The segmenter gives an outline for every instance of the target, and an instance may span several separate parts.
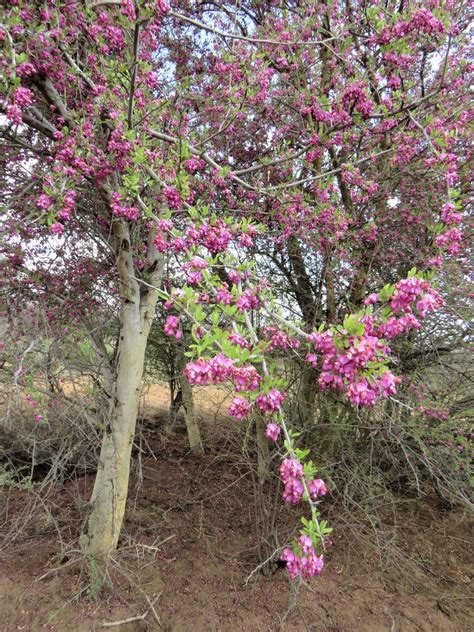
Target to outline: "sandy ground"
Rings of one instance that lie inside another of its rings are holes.
[[[144,452],[136,454],[122,540],[104,583],[75,551],[83,510],[93,483],[93,475],[83,476],[49,489],[48,512],[37,500],[33,491],[4,489],[0,506],[4,534],[15,527],[15,519],[29,522],[13,545],[0,550],[0,629],[5,632],[47,630],[86,632],[90,630],[161,630],[176,632],[303,630],[335,632],[423,631],[466,632],[472,628],[472,519],[463,511],[442,512],[432,503],[408,502],[398,517],[400,528],[377,547],[356,539],[348,525],[337,524],[337,509],[333,507],[335,529],[333,546],[327,552],[327,567],[321,576],[299,590],[296,601],[285,571],[271,566],[267,574],[256,573],[245,583],[260,561],[253,509],[257,492],[241,461],[232,421],[225,419],[225,391],[203,388],[196,396],[207,447],[206,455],[198,458],[189,453],[183,420],[179,419],[170,431],[163,433],[168,394],[163,386],[154,386],[143,396],[141,410]],[[297,524],[297,513],[282,507],[278,524],[283,533]],[[62,560],[60,552],[70,551]]]

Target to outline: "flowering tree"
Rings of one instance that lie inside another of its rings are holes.
[[[184,374],[192,385],[231,381],[237,392],[228,412],[240,421],[255,407],[267,416],[266,437],[284,445],[285,456],[280,469],[286,503],[308,502],[310,514],[294,547],[283,552],[291,576],[308,578],[322,571],[323,559],[315,553],[329,531],[316,506],[327,490],[306,450],[297,449],[283,410],[287,391],[272,354],[275,349],[299,350],[311,368],[304,386],[308,420],[316,390],[335,389],[356,406],[372,406],[395,393],[400,377],[391,372],[392,339],[421,326],[421,320],[443,302],[432,281],[444,258],[458,255],[465,190],[462,185],[469,114],[466,107],[469,65],[465,47],[466,16],[464,5],[450,1],[402,2],[222,2],[219,7],[146,0],[49,1],[11,0],[0,33],[3,49],[2,139],[7,234],[14,238],[3,247],[9,287],[29,285],[36,296],[54,303],[54,317],[65,320],[74,304],[77,319],[87,320],[99,298],[119,313],[120,329],[116,353],[112,359],[95,333],[94,345],[104,361],[110,407],[83,546],[87,553],[105,556],[116,547],[125,508],[131,451],[146,344],[158,299],[168,311],[165,333],[181,339],[183,318],[193,331],[194,343]],[[68,289],[67,302],[49,294],[45,278],[53,252]],[[255,326],[254,313],[260,313],[266,327]]]

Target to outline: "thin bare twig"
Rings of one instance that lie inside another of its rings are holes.
[[[141,615],[134,616],[126,619],[110,622],[103,622],[101,627],[114,627],[127,624],[136,621],[144,620],[148,615],[152,611],[160,627],[162,627],[160,620],[154,608],[154,605],[162,595],[162,592],[161,592],[151,601],[147,595],[146,598],[150,607]]]

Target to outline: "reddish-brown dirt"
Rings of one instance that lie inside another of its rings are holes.
[[[337,510],[334,506],[334,546],[328,550],[325,572],[307,587],[302,585],[296,598],[284,570],[248,577],[259,563],[258,540],[253,526],[255,491],[225,420],[215,413],[225,394],[219,391],[203,392],[198,396],[208,451],[203,458],[189,455],[182,419],[170,432],[163,433],[163,413],[156,410],[167,404],[166,392],[155,388],[143,404],[142,454],[136,451],[126,520],[119,550],[109,565],[107,580],[102,582],[93,565],[87,565],[76,550],[82,512],[93,483],[92,475],[49,488],[46,508],[36,499],[34,491],[4,489],[2,504],[3,530],[9,537],[13,528],[20,532],[15,542],[0,552],[0,630],[56,630],[61,632],[99,630],[163,630],[172,632],[305,630],[335,632],[421,631],[466,632],[471,629],[472,521],[464,511],[443,512],[426,502],[410,501],[397,513],[398,528],[387,521],[387,537],[376,544],[357,537],[352,527],[337,523]],[[297,526],[295,512],[282,508],[280,525]],[[146,614],[145,618],[111,626],[103,626]],[[68,558],[60,559],[61,551],[69,551]],[[147,600],[155,600],[153,613]]]

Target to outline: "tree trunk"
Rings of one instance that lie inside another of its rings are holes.
[[[134,436],[147,341],[155,311],[158,294],[152,287],[141,288],[135,279],[128,227],[124,220],[115,221],[114,229],[117,247],[117,264],[122,290],[122,305],[120,317],[120,331],[108,425],[103,438],[97,473],[90,503],[90,510],[85,529],[80,541],[82,548],[86,555],[93,555],[101,559],[106,558],[117,546],[124,516],[128,490],[131,454]],[[150,263],[153,267],[149,285],[159,284],[164,264],[151,242],[149,248]]]
[[[298,392],[298,400],[296,409],[298,421],[302,428],[309,423],[314,422],[315,405],[316,395],[318,391],[317,372],[312,367],[306,366],[303,370]]]
[[[181,385],[183,404],[185,411],[185,419],[189,443],[192,452],[196,454],[204,454],[204,451],[199,428],[195,411],[192,388],[188,380],[185,376],[181,376]]]
[[[194,454],[204,454],[204,451],[199,428],[195,411],[192,388],[186,376],[182,374],[186,361],[183,348],[179,344],[177,351],[177,357],[180,373],[180,378],[182,402],[185,412],[185,420],[188,438],[191,450]]]

